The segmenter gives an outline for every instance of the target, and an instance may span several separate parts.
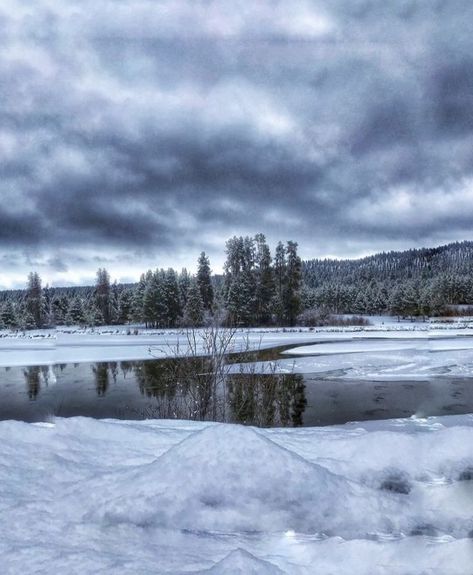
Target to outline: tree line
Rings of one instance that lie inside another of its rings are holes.
[[[251,237],[234,236],[226,242],[226,258],[223,275],[213,275],[210,260],[204,251],[200,254],[195,275],[184,269],[178,272],[172,268],[149,270],[142,274],[138,283],[128,285],[113,283],[106,269],[97,270],[95,285],[64,288],[43,287],[40,276],[35,272],[29,273],[26,289],[0,292],[0,328],[29,329],[71,325],[97,326],[138,323],[155,328],[169,328],[183,326],[200,326],[217,321],[222,325],[241,326],[293,325],[297,324],[314,325],[328,314],[389,314],[401,317],[427,316],[445,314],[451,306],[473,306],[473,242],[464,242],[427,250],[412,250],[379,254],[358,260],[321,260],[301,261],[296,241],[278,242],[273,253],[263,233]]]
[[[233,237],[226,242],[226,258],[223,277],[212,274],[210,260],[204,251],[198,258],[196,275],[184,268],[178,273],[174,268],[149,270],[141,275],[139,282],[134,285],[123,285],[112,283],[108,271],[102,267],[97,271],[95,287],[61,288],[42,287],[41,277],[35,272],[29,273],[27,289],[0,293],[0,327],[16,329],[48,328],[63,325],[82,325],[93,326],[136,323],[155,328],[170,328],[182,326],[201,326],[215,320],[223,325],[240,326],[284,324],[294,325],[301,310],[301,298],[302,262],[297,253],[297,242],[277,243],[274,259],[263,233],[252,237]]]
[[[316,308],[339,314],[349,313],[362,314],[389,314],[401,317],[434,316],[449,313],[450,307],[461,306],[473,306],[473,242],[454,242],[441,247],[382,253],[356,260],[312,260],[303,262],[303,308],[307,310]]]

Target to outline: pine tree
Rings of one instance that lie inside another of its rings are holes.
[[[51,304],[52,322],[55,325],[64,325],[66,322],[66,318],[69,307],[70,300],[64,296],[54,296]]]
[[[190,287],[189,286],[187,301],[184,313],[184,320],[187,326],[198,327],[203,324],[204,310],[204,305],[203,303],[200,289],[196,281],[192,281]]]
[[[109,317],[109,323],[114,324],[118,323],[119,311],[119,301],[120,291],[118,287],[116,280],[111,286],[110,292]]]
[[[273,272],[271,264],[271,255],[269,247],[263,234],[258,234],[255,236],[256,248],[256,276],[255,301],[256,315],[255,320],[258,325],[262,324],[264,325],[270,322],[271,318],[272,305],[274,294],[274,281]]]
[[[211,272],[209,259],[204,252],[201,252],[198,262],[197,281],[200,290],[204,308],[209,311],[211,310],[214,302],[214,294],[211,277]]]
[[[227,258],[225,264],[225,306],[227,310],[229,323],[233,325],[250,325],[255,322],[256,306],[256,293],[255,260],[256,256],[255,243],[254,238],[246,237],[234,237],[227,241]]]
[[[25,330],[31,330],[36,328],[37,326],[35,317],[33,315],[28,308],[27,309],[26,307],[20,315],[20,320],[19,325],[20,329]]]
[[[105,268],[99,268],[96,277],[95,298],[95,302],[98,309],[99,310],[105,324],[111,324],[111,295],[110,276]],[[94,317],[99,318],[98,314]]]
[[[180,273],[178,279],[179,291],[179,295],[181,307],[183,311],[185,308],[187,303],[188,293],[191,283],[191,278],[189,273],[186,268],[183,268]]]
[[[166,291],[166,274],[164,269],[156,270],[154,275],[155,291],[154,311],[155,317],[155,327],[168,327],[169,323],[169,316],[168,301]]]
[[[389,310],[392,315],[396,315],[400,320],[400,317],[405,315],[404,300],[404,291],[402,286],[398,286],[392,291],[389,302]]]
[[[278,242],[275,253],[274,268],[275,290],[274,310],[279,324],[282,324],[284,320],[284,289],[286,273],[286,251],[282,242]]]
[[[158,296],[157,283],[154,275],[150,270],[146,275],[146,283],[143,298],[142,317],[146,327],[154,327],[156,323],[156,303]]]
[[[288,241],[286,251],[287,262],[283,293],[284,317],[287,322],[291,326],[295,324],[297,317],[300,312],[300,288],[302,276],[301,273],[301,260],[297,253],[297,243],[292,241]]]
[[[167,317],[165,321],[168,327],[175,327],[178,319],[182,313],[179,295],[179,286],[176,272],[170,267],[166,272],[164,279],[163,288],[165,295]]]
[[[26,329],[39,328],[43,327],[44,307],[43,295],[42,291],[41,280],[37,272],[31,272],[28,277],[28,284],[26,296],[26,309],[29,314],[27,318],[25,316],[23,323],[32,327],[26,327]],[[34,319],[31,321],[31,317]]]
[[[120,292],[118,299],[118,305],[117,320],[119,324],[127,324],[132,318],[132,313],[133,297],[131,291],[127,289],[125,289]]]
[[[82,300],[76,296],[71,302],[67,315],[67,323],[70,325],[83,325],[87,323]]]
[[[144,296],[146,288],[147,282],[145,274],[142,274],[139,281],[137,287],[133,290],[132,301],[132,306],[131,317],[134,321],[138,322],[142,322],[146,321],[144,315]]]
[[[2,323],[6,328],[10,329],[18,327],[18,319],[12,301],[7,300],[1,309],[1,317]]]

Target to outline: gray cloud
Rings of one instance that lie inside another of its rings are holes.
[[[59,2],[40,0],[30,6],[18,0],[6,0],[0,10],[0,253],[15,249],[26,267],[28,254],[57,280],[72,281],[66,274],[80,263],[82,276],[93,273],[95,250],[112,263],[126,261],[125,255],[138,265],[188,263],[202,249],[208,250],[218,266],[224,241],[230,234],[264,232],[271,240],[289,238],[299,240],[305,257],[321,255],[350,256],[379,250],[464,239],[473,227],[473,41],[469,29],[473,8],[467,0],[383,2],[379,0],[290,1],[263,0],[257,3],[177,0],[163,5],[150,0]],[[128,277],[133,270],[117,267],[117,274]]]

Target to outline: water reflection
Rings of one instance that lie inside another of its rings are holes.
[[[134,366],[134,373],[141,393],[148,398],[154,398],[158,400],[155,405],[155,417],[235,422],[260,426],[294,426],[301,425],[306,402],[303,376],[299,374],[245,374],[215,373],[211,360],[203,358],[182,361],[178,363],[169,361],[155,362],[144,362]]]
[[[231,412],[231,421],[236,422],[266,427],[279,426],[301,426],[303,422],[303,415],[307,402],[305,395],[305,387],[302,374],[274,374],[249,377],[239,374],[231,376],[228,383],[229,405]]]
[[[128,361],[91,364],[62,364],[48,367],[8,368],[0,370],[0,419],[19,419],[27,421],[44,421],[45,417],[86,416],[100,418],[142,419],[155,418],[227,421],[266,427],[276,426],[325,425],[371,419],[467,413],[473,412],[473,377],[459,378],[438,377],[414,381],[393,381],[389,382],[324,378],[318,374],[289,374],[240,372],[232,373],[218,371],[208,358],[190,358],[183,360]]]
[[[24,373],[28,396],[30,400],[35,400],[40,392],[42,385],[48,386],[49,384],[51,374],[54,376],[53,372],[50,366],[32,366],[24,369]]]
[[[95,380],[95,386],[98,397],[104,397],[109,387],[109,365],[105,363],[101,363],[93,366],[92,370],[94,374]]]

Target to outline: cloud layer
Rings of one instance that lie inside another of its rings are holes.
[[[466,0],[400,0],[392,4],[379,0],[281,1],[215,0],[82,0],[39,0],[32,2],[5,0],[0,8],[0,219],[1,286],[15,281],[33,264],[57,281],[78,281],[104,261],[120,276],[134,276],[140,266],[186,264],[204,248],[220,263],[223,242],[230,234],[265,232],[270,239],[291,238],[300,241],[304,255],[350,256],[379,250],[471,238],[473,218],[473,41],[468,24],[473,21],[473,6]]]

